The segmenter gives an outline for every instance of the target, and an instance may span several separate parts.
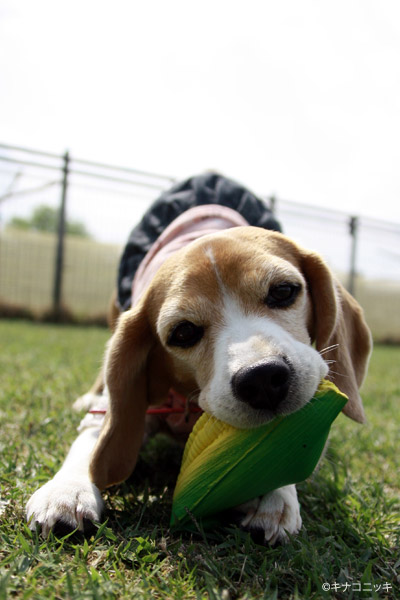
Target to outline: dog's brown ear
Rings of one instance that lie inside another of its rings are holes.
[[[105,366],[105,377],[110,399],[110,404],[103,427],[91,458],[90,473],[92,481],[101,489],[125,480],[133,471],[143,439],[146,410],[148,406],[146,368],[147,358],[154,341],[142,303],[138,307],[121,315],[114,334],[111,339],[106,353]]]
[[[365,321],[362,309],[358,303],[332,275],[329,269],[322,259],[316,253],[304,253],[302,268],[308,284],[313,306],[313,318],[310,327],[310,333],[317,349],[330,366],[330,371],[328,377],[350,398],[343,410],[344,414],[356,421],[362,423],[366,420],[361,398],[358,390],[362,383],[366,373],[371,349],[371,336],[370,331]]]

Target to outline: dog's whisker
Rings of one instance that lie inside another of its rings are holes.
[[[201,391],[199,388],[190,392],[187,397],[187,401],[190,403],[191,402],[195,402],[197,401]]]
[[[332,351],[338,348],[339,346],[339,344],[333,344],[333,345],[326,347],[319,351],[319,354],[322,356],[327,353]]]
[[[346,374],[331,370],[329,371],[329,375],[335,375],[339,376],[343,378],[348,378],[349,376],[350,375],[346,375]]]

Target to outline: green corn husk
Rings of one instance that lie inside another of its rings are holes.
[[[317,464],[326,442],[331,424],[349,399],[330,382],[324,379],[314,396],[306,406],[291,415],[277,418],[267,424],[254,429],[242,430],[228,425],[205,413],[198,420],[186,444],[180,472],[174,493],[171,520],[171,526],[191,528],[192,516],[201,520],[204,527],[212,523],[212,516],[283,486],[300,482],[310,476]]]

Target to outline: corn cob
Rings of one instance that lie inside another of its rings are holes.
[[[171,526],[190,527],[193,517],[201,519],[204,527],[213,515],[283,486],[302,481],[311,475],[317,464],[326,442],[332,423],[347,402],[347,398],[329,381],[323,380],[311,401],[299,411],[284,417],[278,417],[267,424],[254,429],[241,430],[224,423],[205,412],[197,422],[186,444],[181,467],[174,494],[171,521]]]

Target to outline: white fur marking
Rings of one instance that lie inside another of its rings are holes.
[[[309,345],[299,341],[280,325],[266,317],[253,314],[246,314],[232,297],[224,293],[224,325],[217,336],[214,356],[215,366],[214,375],[208,385],[202,391],[199,398],[199,403],[201,407],[223,421],[239,428],[255,427],[272,419],[278,414],[289,414],[300,408],[308,402],[315,392],[321,380],[328,373],[328,367],[317,351]],[[286,357],[294,373],[293,383],[287,397],[280,405],[276,414],[266,410],[256,410],[234,397],[231,387],[231,379],[239,369],[251,366],[259,362],[275,356]]]

